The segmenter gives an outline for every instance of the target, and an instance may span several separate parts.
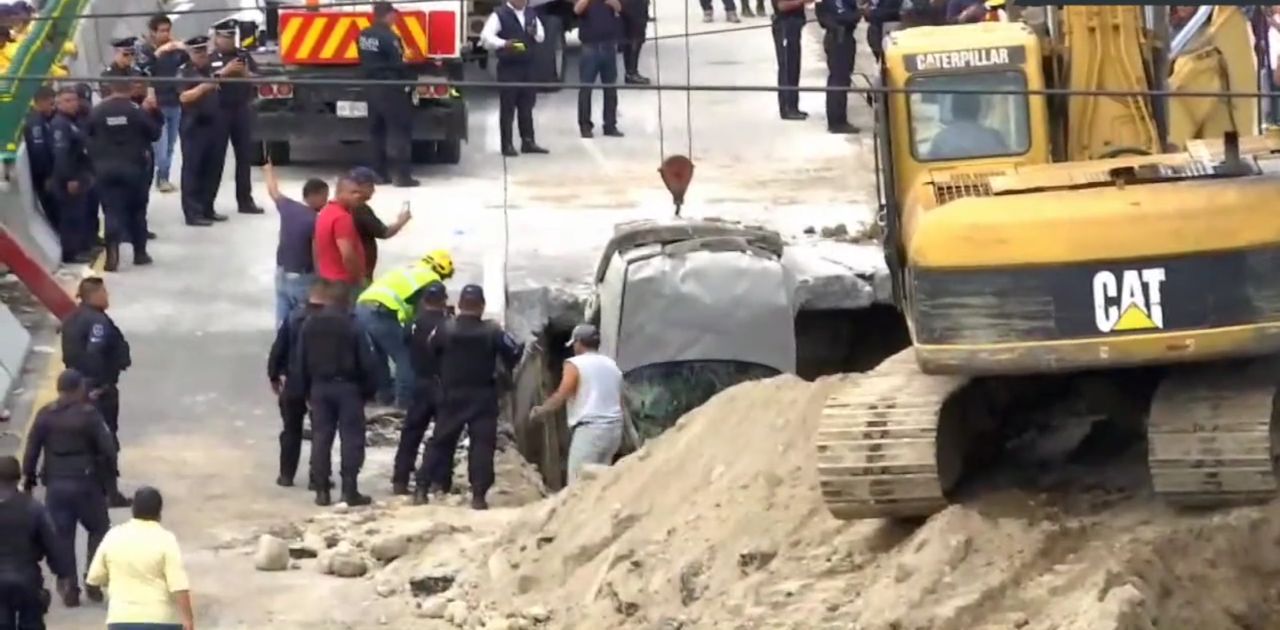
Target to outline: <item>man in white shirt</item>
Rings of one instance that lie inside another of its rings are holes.
[[[509,0],[489,15],[480,35],[480,42],[488,50],[494,52],[497,58],[496,74],[499,82],[510,83],[528,83],[534,80],[533,48],[544,41],[545,32],[534,10],[528,7],[528,0]],[[501,149],[504,156],[514,157],[522,154],[544,154],[549,152],[535,143],[533,124],[533,109],[536,99],[536,91],[530,87],[513,87],[500,89],[500,123]],[[517,118],[522,143],[520,151],[516,152],[512,132],[513,118]]]
[[[622,442],[624,423],[623,375],[613,359],[599,353],[600,335],[596,327],[589,324],[580,324],[574,328],[569,344],[576,355],[565,362],[561,382],[557,391],[541,405],[534,407],[530,414],[531,418],[541,417],[568,403],[568,423],[571,433],[571,442],[568,458],[568,483],[573,484],[585,463],[610,465]]]

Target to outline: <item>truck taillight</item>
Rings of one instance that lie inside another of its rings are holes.
[[[437,10],[427,12],[427,47],[429,56],[453,56],[457,54],[458,50],[457,14],[451,10]]]
[[[291,98],[293,90],[291,84],[261,84],[258,88],[258,93],[261,98],[268,99],[280,99]]]
[[[431,84],[427,85],[419,85],[416,90],[419,97],[424,98],[442,98],[448,96],[449,92],[449,87],[445,84]]]

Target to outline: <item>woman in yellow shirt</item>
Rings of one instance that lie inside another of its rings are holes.
[[[135,492],[132,508],[133,519],[110,530],[104,538],[91,562],[86,579],[86,595],[92,600],[101,601],[104,586],[108,592],[107,630],[133,630],[138,627],[153,630],[194,630],[194,618],[188,582],[176,536],[159,524],[163,500],[158,490],[143,486]]]

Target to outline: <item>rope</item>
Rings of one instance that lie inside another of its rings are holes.
[[[663,104],[663,96],[660,89],[657,94],[659,133],[659,163],[666,159],[665,144],[665,128]],[[653,85],[662,86],[661,63],[661,47],[655,42],[660,39],[658,28],[658,19],[653,20],[654,28],[654,37],[655,43],[653,47],[655,58],[655,81]],[[654,15],[658,12],[658,0],[654,0]],[[624,82],[624,86],[634,87]]]
[[[686,77],[686,84],[692,84],[690,41],[690,4],[689,0],[685,0],[684,13],[684,34]],[[686,119],[687,139],[688,145],[686,157],[692,160],[693,154],[693,130],[691,114],[691,97],[692,91],[690,90],[685,92],[686,108]]]

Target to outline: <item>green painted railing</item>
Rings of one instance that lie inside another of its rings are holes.
[[[91,0],[53,0],[41,13],[41,18],[33,22],[13,58],[8,69],[0,77],[0,149],[0,160],[13,161],[20,144],[24,122],[32,98],[42,82],[35,80],[19,80],[23,77],[47,77],[54,65],[61,60],[65,43],[74,37],[79,15],[84,12]]]

